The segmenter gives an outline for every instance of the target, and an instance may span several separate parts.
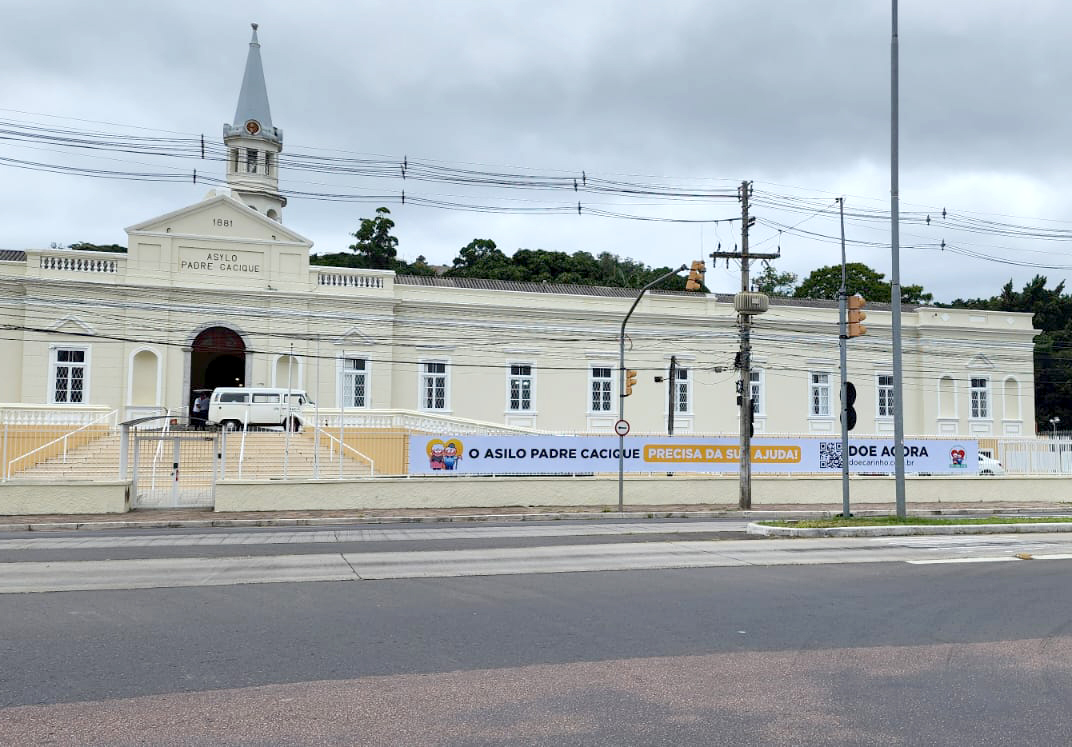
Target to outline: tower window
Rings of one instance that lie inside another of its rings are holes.
[[[237,173],[239,168],[239,149],[233,148],[231,151],[231,169],[232,173]]]
[[[265,176],[270,176],[272,169],[272,156],[270,152],[265,152],[265,161],[264,172]]]
[[[257,174],[258,152],[256,149],[247,149],[247,158],[246,169],[247,173],[253,174]]]

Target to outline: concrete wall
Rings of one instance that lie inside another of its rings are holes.
[[[339,482],[226,481],[216,485],[216,512],[277,510],[500,507],[511,506],[618,506],[617,480],[604,478],[384,478]],[[1072,480],[1060,477],[934,477],[908,479],[906,488],[908,503],[953,503],[1001,502],[1006,504],[1072,501]],[[644,506],[692,504],[737,505],[739,480],[735,477],[630,478],[624,482],[625,504]],[[753,477],[753,508],[761,509],[766,505],[841,505],[841,479],[826,477]],[[856,478],[851,487],[853,504],[890,503],[891,509],[895,499],[893,478]]]
[[[123,513],[130,510],[130,482],[74,482],[45,484],[34,482],[9,481],[0,485],[0,515],[88,514]]]

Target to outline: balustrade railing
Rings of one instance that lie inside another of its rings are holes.
[[[87,273],[104,273],[113,274],[119,272],[119,260],[94,257],[86,257],[55,255],[40,255],[39,260],[39,265],[42,270],[61,271]]]
[[[360,290],[364,289],[375,290],[384,289],[387,285],[386,278],[392,277],[390,273],[380,273],[344,268],[315,267],[310,269],[315,277],[314,281],[316,286],[320,288],[345,290],[350,289]]]

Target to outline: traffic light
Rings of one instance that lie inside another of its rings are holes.
[[[844,404],[843,413],[847,431],[852,431],[857,423],[857,414],[854,408],[854,404],[856,399],[856,388],[852,382],[846,382],[844,387],[843,400]]]
[[[701,289],[703,285],[706,268],[705,262],[701,260],[692,261],[688,278],[686,284],[686,291],[696,291]]]
[[[626,371],[625,386],[625,391],[623,396],[631,396],[632,388],[636,383],[637,375],[637,370],[627,369]]]
[[[866,313],[862,310],[866,303],[866,299],[858,294],[847,297],[848,316],[847,321],[847,337],[850,338],[866,334],[867,328],[861,323],[866,317]]]

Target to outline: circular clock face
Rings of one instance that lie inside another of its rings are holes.
[[[252,135],[256,134],[261,130],[260,126],[258,122],[254,120],[250,120],[245,123],[245,128],[248,133]]]

